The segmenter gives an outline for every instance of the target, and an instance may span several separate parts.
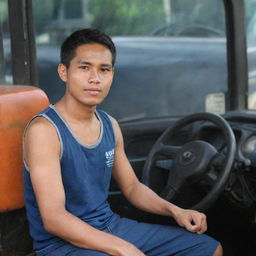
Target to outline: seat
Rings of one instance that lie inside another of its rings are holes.
[[[0,169],[1,173],[0,184],[0,236],[1,240],[0,249],[0,255],[7,255],[11,256],[20,255],[25,255],[30,252],[31,248],[21,248],[31,246],[31,239],[28,234],[27,221],[25,216],[23,188],[22,167],[22,139],[24,130],[29,120],[37,113],[41,111],[49,105],[49,101],[48,98],[44,92],[38,88],[30,86],[22,86],[16,85],[14,86],[0,85]]]

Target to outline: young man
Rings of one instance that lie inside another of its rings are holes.
[[[105,113],[96,109],[97,105],[101,103],[108,94],[113,79],[116,50],[113,43],[107,35],[97,30],[85,29],[74,33],[65,40],[61,48],[61,63],[58,67],[59,76],[66,84],[66,92],[64,96],[55,106],[51,106],[37,116],[30,122],[24,137],[24,164],[25,198],[31,234],[34,240],[34,246],[37,255],[60,256],[69,255],[82,256],[105,255],[128,256],[168,256],[172,255],[181,256],[222,256],[222,249],[218,242],[203,234],[207,230],[206,218],[204,214],[196,211],[182,209],[162,199],[151,190],[139,182],[134,173],[124,152],[123,139],[118,123],[111,117]],[[173,217],[182,228],[173,227],[142,223],[120,217],[112,212],[107,202],[108,191],[111,173],[127,199],[135,206],[146,211],[167,216]]]

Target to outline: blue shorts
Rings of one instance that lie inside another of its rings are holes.
[[[114,215],[108,226],[103,231],[119,237],[133,244],[148,256],[212,256],[219,243],[212,238],[204,234],[198,234],[192,233],[181,228],[176,227],[145,223],[139,222],[125,218],[121,218],[117,215]],[[96,251],[89,250],[76,247],[64,241],[60,241],[56,243],[36,252],[36,256],[106,256],[107,254]]]

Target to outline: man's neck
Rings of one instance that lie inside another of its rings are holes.
[[[55,106],[57,109],[66,119],[75,121],[80,122],[90,122],[95,116],[96,106],[91,106],[85,105],[81,103],[77,102],[75,102],[68,100],[64,97],[59,102],[55,104]]]

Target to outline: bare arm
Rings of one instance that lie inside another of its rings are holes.
[[[117,122],[113,119],[117,139],[117,143],[115,153],[115,161],[113,171],[113,177],[114,177],[125,196],[133,205],[142,210],[156,214],[173,217],[177,222],[180,226],[184,227],[190,231],[194,232],[201,233],[205,232],[207,228],[206,220],[206,216],[202,213],[196,211],[188,210],[183,209],[165,200],[160,197],[153,191],[138,180],[128,160],[124,151],[124,146],[122,134],[119,126]]]
[[[131,244],[119,238],[107,233],[98,230],[89,225],[70,213],[65,208],[65,195],[62,182],[59,158],[60,156],[60,146],[58,137],[54,127],[44,118],[37,118],[31,124],[27,131],[24,142],[24,156],[30,172],[32,184],[34,189],[45,229],[49,232],[69,242],[78,247],[91,249],[104,252],[110,255],[128,256],[129,255],[142,256],[145,255]]]

